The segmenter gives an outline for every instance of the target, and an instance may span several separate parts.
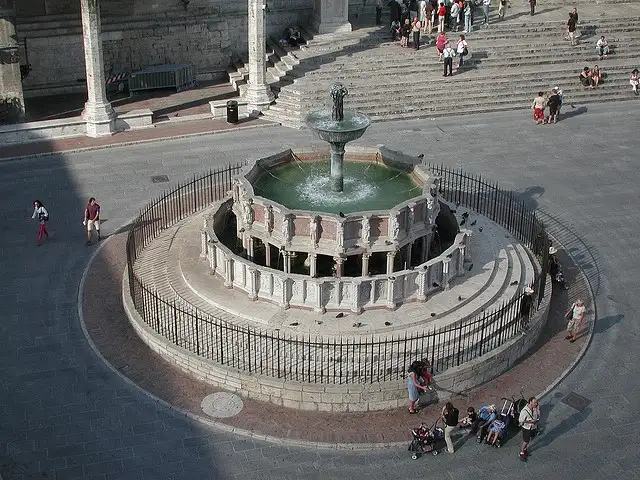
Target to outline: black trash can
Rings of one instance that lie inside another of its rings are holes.
[[[233,124],[237,124],[238,122],[238,102],[234,100],[230,100],[226,102],[227,114],[227,122]]]

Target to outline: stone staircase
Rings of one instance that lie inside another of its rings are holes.
[[[348,34],[311,36],[307,31],[302,33],[308,37],[308,46],[300,49],[285,49],[270,40],[268,44],[268,79],[278,99],[265,114],[266,118],[294,128],[302,127],[307,113],[326,104],[328,86],[335,81],[342,81],[351,91],[344,103],[349,108],[356,108],[380,121],[528,108],[537,91],[548,91],[556,84],[563,89],[565,96],[564,112],[571,110],[571,105],[626,99],[635,99],[628,84],[629,73],[636,65],[636,51],[640,44],[635,34],[640,28],[640,11],[634,3],[627,17],[596,16],[595,8],[580,16],[581,42],[574,48],[564,39],[566,7],[554,12],[554,20],[547,20],[549,13],[534,17],[509,11],[513,19],[492,23],[488,29],[478,28],[467,37],[470,53],[464,69],[452,77],[442,78],[442,64],[436,59],[434,46],[435,36],[422,36],[423,46],[420,51],[402,48],[390,41],[386,27],[365,27]],[[583,66],[598,64],[607,75],[603,83],[595,90],[585,89],[579,84],[578,75]],[[607,59],[599,60],[595,51],[595,43],[600,35],[606,35],[613,52]],[[247,71],[240,68],[236,73],[230,72],[231,83],[242,93]],[[447,37],[455,41],[458,35],[450,32]],[[624,7],[616,6],[622,15]]]

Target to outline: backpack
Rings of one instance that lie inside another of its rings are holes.
[[[453,421],[453,423],[458,424],[459,422],[459,410],[456,408],[454,408],[451,414],[451,418]]]

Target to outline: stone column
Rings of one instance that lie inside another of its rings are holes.
[[[352,302],[351,311],[356,314],[360,314],[362,312],[362,308],[360,304],[360,287],[361,283],[354,281],[351,286],[352,290]]]
[[[254,252],[255,242],[252,236],[248,235],[247,238],[247,249],[248,259],[252,261],[253,261],[254,256]]]
[[[466,248],[464,244],[461,244],[458,248],[457,267],[457,271],[458,275],[463,276],[465,273],[464,266],[465,250]]]
[[[421,256],[421,263],[427,262],[428,254],[429,237],[430,236],[426,235],[422,237]]]
[[[282,252],[283,258],[283,269],[284,273],[290,273],[291,264],[290,259],[290,253],[285,251]]]
[[[448,290],[450,287],[449,283],[450,277],[449,271],[450,263],[451,258],[445,258],[442,263],[442,283],[441,285],[444,290]]]
[[[393,273],[394,269],[394,261],[396,252],[388,252],[387,255],[387,275]]]
[[[227,257],[225,259],[225,277],[224,286],[228,288],[232,288],[233,286],[233,262],[231,258]]]
[[[201,232],[201,249],[200,258],[206,258],[208,254],[208,238],[206,230],[203,229]]]
[[[343,276],[343,270],[344,258],[340,257],[334,257],[335,265],[335,271],[336,277],[340,278],[341,277]]]
[[[361,276],[365,277],[369,276],[369,264],[370,254],[368,253],[363,253],[362,256],[362,267]]]
[[[257,290],[257,280],[258,282],[257,276],[258,276],[256,268],[248,268],[249,277],[250,291],[248,295],[249,299],[254,301],[258,299]]]
[[[9,123],[17,123],[25,121],[25,110],[20,67],[20,59],[18,55],[18,46],[16,30],[16,17],[14,5],[14,0],[0,0],[0,101],[4,103],[8,111],[7,119]]]
[[[316,277],[317,273],[317,254],[313,253],[309,253],[310,272],[310,276],[312,277]]]
[[[412,249],[413,245],[414,244],[410,243],[406,245],[405,269],[409,269],[411,267]]]
[[[421,302],[426,301],[426,290],[427,274],[427,270],[423,269],[418,275],[417,281],[418,285],[417,300]]]
[[[266,266],[270,268],[271,266],[271,244],[268,242],[266,242],[265,245],[265,262]]]
[[[82,115],[86,122],[87,135],[91,137],[110,135],[115,132],[115,113],[106,97],[106,90],[102,48],[100,10],[100,0],[81,0],[81,10],[85,59],[87,90],[88,98]]]
[[[467,261],[471,261],[471,248],[470,248],[473,232],[472,230],[466,230],[465,247],[466,245],[464,260]]]
[[[274,96],[266,79],[266,37],[265,28],[266,6],[265,0],[248,0],[248,42],[249,56],[248,67],[249,75],[247,87],[243,98],[248,102],[247,108],[249,113],[258,113],[269,108],[269,106],[274,100]]]
[[[396,278],[394,277],[390,277],[387,281],[387,293],[386,304],[387,308],[394,310],[396,307],[395,299],[394,298],[395,294],[395,290],[394,286]]]
[[[348,20],[348,6],[349,0],[314,0],[314,12],[312,22],[313,28],[320,34],[330,33],[349,32],[353,29]]]
[[[318,282],[319,283],[315,283],[316,293],[316,305],[313,310],[317,313],[323,314],[326,312],[326,308],[324,306],[322,283]]]
[[[208,254],[209,266],[211,270],[211,274],[215,274],[215,273],[217,266],[217,249],[214,242],[210,240],[209,241],[209,249]]]

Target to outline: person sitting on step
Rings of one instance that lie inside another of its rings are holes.
[[[594,88],[593,85],[593,81],[591,77],[591,73],[589,67],[585,66],[581,72],[579,76],[580,81],[583,87],[588,88]]]
[[[601,36],[599,40],[597,41],[596,46],[596,50],[600,59],[601,60],[609,54],[609,48],[608,43],[605,37],[606,36]]]
[[[602,82],[603,76],[603,72],[599,69],[598,65],[595,65],[591,71],[591,77],[593,84],[594,88],[598,86]]]
[[[638,95],[638,87],[640,83],[640,80],[639,73],[638,69],[633,69],[631,73],[630,80],[629,82],[635,95]]]

